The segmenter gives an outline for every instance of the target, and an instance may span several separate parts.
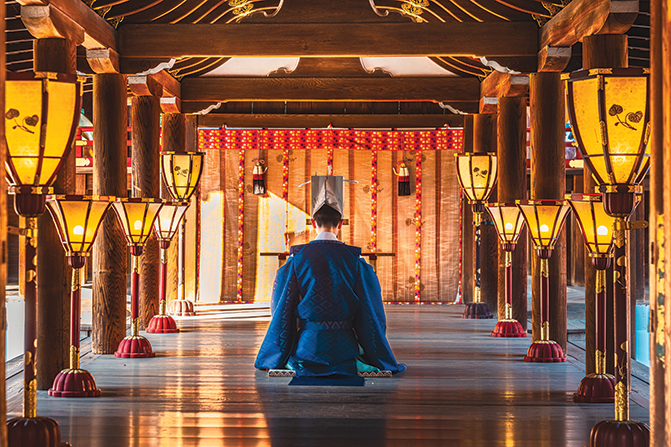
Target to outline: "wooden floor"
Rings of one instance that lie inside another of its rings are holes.
[[[38,413],[59,420],[63,438],[75,447],[176,446],[375,446],[442,445],[477,446],[587,446],[590,429],[597,421],[613,417],[613,405],[574,404],[570,399],[583,375],[575,361],[562,364],[530,364],[522,361],[529,339],[495,339],[488,336],[495,322],[459,319],[460,306],[387,306],[389,340],[398,360],[408,364],[407,371],[390,379],[367,379],[365,387],[289,387],[287,378],[268,378],[264,372],[254,370],[253,361],[268,322],[256,315],[249,320],[216,317],[179,321],[184,330],[181,334],[147,335],[158,354],[154,359],[119,359],[112,356],[94,356],[84,366],[93,373],[104,394],[98,399],[58,399],[39,393]],[[632,418],[648,422],[648,410],[632,402]]]

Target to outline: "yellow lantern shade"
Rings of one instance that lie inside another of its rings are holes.
[[[154,224],[154,229],[158,239],[161,241],[170,241],[177,231],[184,215],[189,206],[189,202],[166,202],[160,210]]]
[[[563,227],[565,220],[570,208],[566,201],[558,200],[523,200],[515,202],[522,212],[527,225],[532,239],[537,250],[549,250],[553,249]]]
[[[180,201],[188,201],[198,185],[202,173],[204,152],[161,152],[161,171],[163,179],[171,194],[174,199]]]
[[[567,104],[572,130],[578,147],[585,162],[603,192],[609,190],[608,185],[633,185],[641,172],[650,135],[648,96],[649,90],[649,70],[640,68],[628,68],[626,69],[603,69],[581,70],[562,76],[566,80]]]
[[[492,203],[486,205],[489,211],[502,244],[516,244],[518,240],[524,224],[524,219],[521,214],[521,210],[517,207],[515,203]]]
[[[485,201],[491,193],[496,180],[497,170],[497,159],[496,154],[490,153],[464,153],[455,155],[457,164],[457,173],[460,184],[470,203],[479,203]]]
[[[116,198],[108,196],[55,195],[48,196],[47,208],[52,216],[67,256],[88,256],[103,218],[110,205]]]
[[[567,194],[566,197],[578,221],[579,226],[584,237],[585,243],[590,256],[595,257],[606,257],[611,256],[613,247],[613,231],[614,218],[610,216],[605,212],[602,201],[602,195],[598,194]]]
[[[130,198],[120,198],[112,205],[121,224],[129,246],[134,247],[143,247],[150,235],[153,227],[154,221],[163,205],[164,201],[160,199]]]
[[[76,75],[71,75],[41,72],[16,73],[8,72],[5,87],[5,129],[8,154],[6,165],[10,185],[18,188],[25,187],[32,189],[52,185],[63,159],[70,149],[75,133],[81,106],[81,86]]]

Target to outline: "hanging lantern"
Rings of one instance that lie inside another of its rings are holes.
[[[268,168],[263,166],[266,162],[264,160],[254,159],[256,163],[253,170],[253,194],[258,195],[265,195],[266,191],[264,175]]]
[[[14,194],[14,207],[18,215],[26,217],[25,226],[21,231],[26,236],[22,274],[25,279],[24,294],[24,343],[26,359],[37,358],[37,217],[46,211],[46,197],[61,165],[63,160],[71,148],[81,106],[81,86],[76,75],[41,72],[8,73],[4,84],[5,94],[5,115],[6,171],[10,194]],[[44,417],[37,417],[37,368],[33,362],[24,366],[24,394],[23,416],[10,419],[7,423],[9,447],[34,445],[38,443],[50,447],[60,444],[60,430],[57,421]]]
[[[139,335],[139,257],[153,229],[154,221],[163,205],[164,201],[159,199],[143,198],[122,198],[113,203],[113,207],[125,234],[128,245],[131,249],[132,261],[131,296],[131,335],[123,339],[115,353],[115,357],[132,358],[146,358],[155,356],[150,343],[146,338]]]
[[[161,262],[160,267],[159,298],[159,314],[152,317],[147,327],[146,331],[150,333],[175,333],[179,332],[174,319],[166,313],[167,277],[168,250],[171,240],[177,232],[180,224],[189,206],[189,202],[166,202],[160,210],[154,224],[155,233],[159,241],[160,255]]]
[[[584,238],[585,245],[596,271],[595,328],[595,373],[589,374],[583,378],[574,397],[574,402],[607,403],[614,403],[615,377],[606,373],[606,302],[607,298],[606,275],[606,269],[610,266],[613,250],[613,232],[614,218],[608,215],[603,207],[601,194],[567,194],[566,198],[573,211]]]
[[[41,215],[45,210],[46,196],[71,146],[75,133],[81,106],[81,86],[76,75],[72,75],[40,72],[16,73],[8,72],[5,87],[5,135],[7,146],[6,170],[11,194],[15,194],[15,209],[18,214],[25,217]]]
[[[492,217],[495,227],[499,236],[502,248],[505,254],[505,310],[504,317],[498,321],[491,335],[495,337],[526,337],[527,333],[520,323],[513,318],[512,307],[512,264],[513,260],[512,255],[524,225],[524,220],[518,207],[513,203],[495,203],[487,205],[487,209]]]
[[[174,199],[181,201],[188,201],[195,191],[197,187],[202,173],[204,152],[161,152],[161,173],[164,181]]]
[[[492,191],[496,180],[497,170],[497,158],[495,153],[462,153],[455,155],[459,182],[462,189],[472,207],[475,229],[475,242],[476,248],[475,252],[474,293],[473,302],[466,305],[462,317],[467,318],[493,318],[487,303],[481,302],[481,225],[482,215],[485,211],[485,203]]]
[[[598,422],[591,431],[592,446],[606,446],[614,436],[632,436],[632,432],[636,432],[641,445],[647,445],[648,427],[643,423],[629,419],[630,357],[629,347],[630,327],[630,303],[627,295],[626,230],[636,227],[627,220],[635,208],[638,186],[647,172],[646,153],[651,132],[649,104],[649,69],[638,68],[579,70],[562,77],[566,80],[567,105],[573,132],[586,165],[598,184],[598,191],[602,193],[605,212],[616,219],[613,226],[614,254],[615,261],[613,269],[617,283],[613,290],[615,357],[620,360],[615,371],[615,419]],[[644,227],[642,223],[637,223],[637,227]]]
[[[398,178],[398,196],[407,196],[411,195],[410,182],[410,174],[406,164],[404,162],[399,165],[399,170],[393,169],[394,173]]]
[[[88,257],[101,222],[114,197],[100,196],[89,197],[73,195],[57,195],[48,197],[47,206],[55,224],[69,263],[72,269],[70,336],[70,367],[60,372],[54,380],[53,386],[49,389],[48,394],[55,397],[99,397],[100,393],[90,372],[80,368],[80,346],[81,284],[81,270],[84,266],[86,257]]]
[[[560,345],[549,338],[549,269],[548,262],[571,207],[563,200],[522,200],[516,202],[523,215],[540,261],[540,290],[541,294],[540,301],[540,326],[541,330],[540,339],[533,342],[524,358],[524,361],[550,363],[567,361]]]

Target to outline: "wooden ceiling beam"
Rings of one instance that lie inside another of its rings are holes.
[[[220,127],[224,126],[238,128],[325,128],[330,125],[337,128],[380,129],[403,128],[439,128],[444,126],[463,127],[463,115],[445,114],[380,115],[368,114],[299,114],[295,115],[287,114],[220,114],[213,113],[205,115],[198,116],[198,127]]]
[[[639,0],[573,0],[541,28],[539,32],[539,48],[552,47],[569,47],[582,40],[586,36],[598,34],[625,34],[633,24],[639,12]]]
[[[527,96],[529,87],[529,75],[514,75],[497,71],[493,71],[484,79],[480,85],[480,97],[510,97]]]
[[[443,102],[478,102],[480,95],[479,81],[475,78],[441,77],[356,78],[243,78],[201,77],[183,79],[181,84],[183,101],[204,101],[217,102],[240,101],[420,101]]]
[[[119,29],[120,54],[124,57],[144,58],[179,57],[185,56],[202,57],[298,56],[315,57],[398,56],[509,56],[513,57],[536,56],[539,50],[537,25],[533,22],[493,22],[487,23],[469,22],[465,23],[396,23],[278,24],[273,23],[224,25],[216,24],[126,24]]]
[[[116,30],[81,0],[17,0],[22,5],[21,12],[22,16],[29,18],[28,22],[24,21],[28,30],[32,32],[35,31],[38,35],[33,34],[36,38],[51,37],[57,37],[76,38],[76,43],[82,45],[88,49],[111,49],[118,52],[118,34]],[[46,36],[44,32],[53,32],[52,36]]]

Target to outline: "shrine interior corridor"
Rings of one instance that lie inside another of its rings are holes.
[[[84,355],[81,366],[91,371],[103,393],[100,398],[72,399],[52,398],[40,390],[38,397],[38,413],[58,420],[63,440],[75,446],[104,447],[189,446],[394,446],[423,445],[568,447],[589,445],[589,432],[596,422],[613,417],[613,404],[574,404],[571,398],[584,374],[578,361],[585,353],[568,350],[569,362],[556,364],[523,363],[522,359],[532,338],[508,339],[489,337],[496,320],[465,320],[460,317],[462,306],[395,306],[386,306],[389,341],[398,360],[408,365],[408,370],[392,378],[366,379],[365,387],[317,387],[287,386],[290,378],[270,378],[252,365],[268,324],[267,311],[257,309],[207,313],[177,321],[183,332],[176,334],[146,334],[158,355],[151,359],[122,359],[109,355]],[[632,393],[631,418],[648,423],[648,411]],[[9,381],[9,417],[20,414],[21,401]]]

